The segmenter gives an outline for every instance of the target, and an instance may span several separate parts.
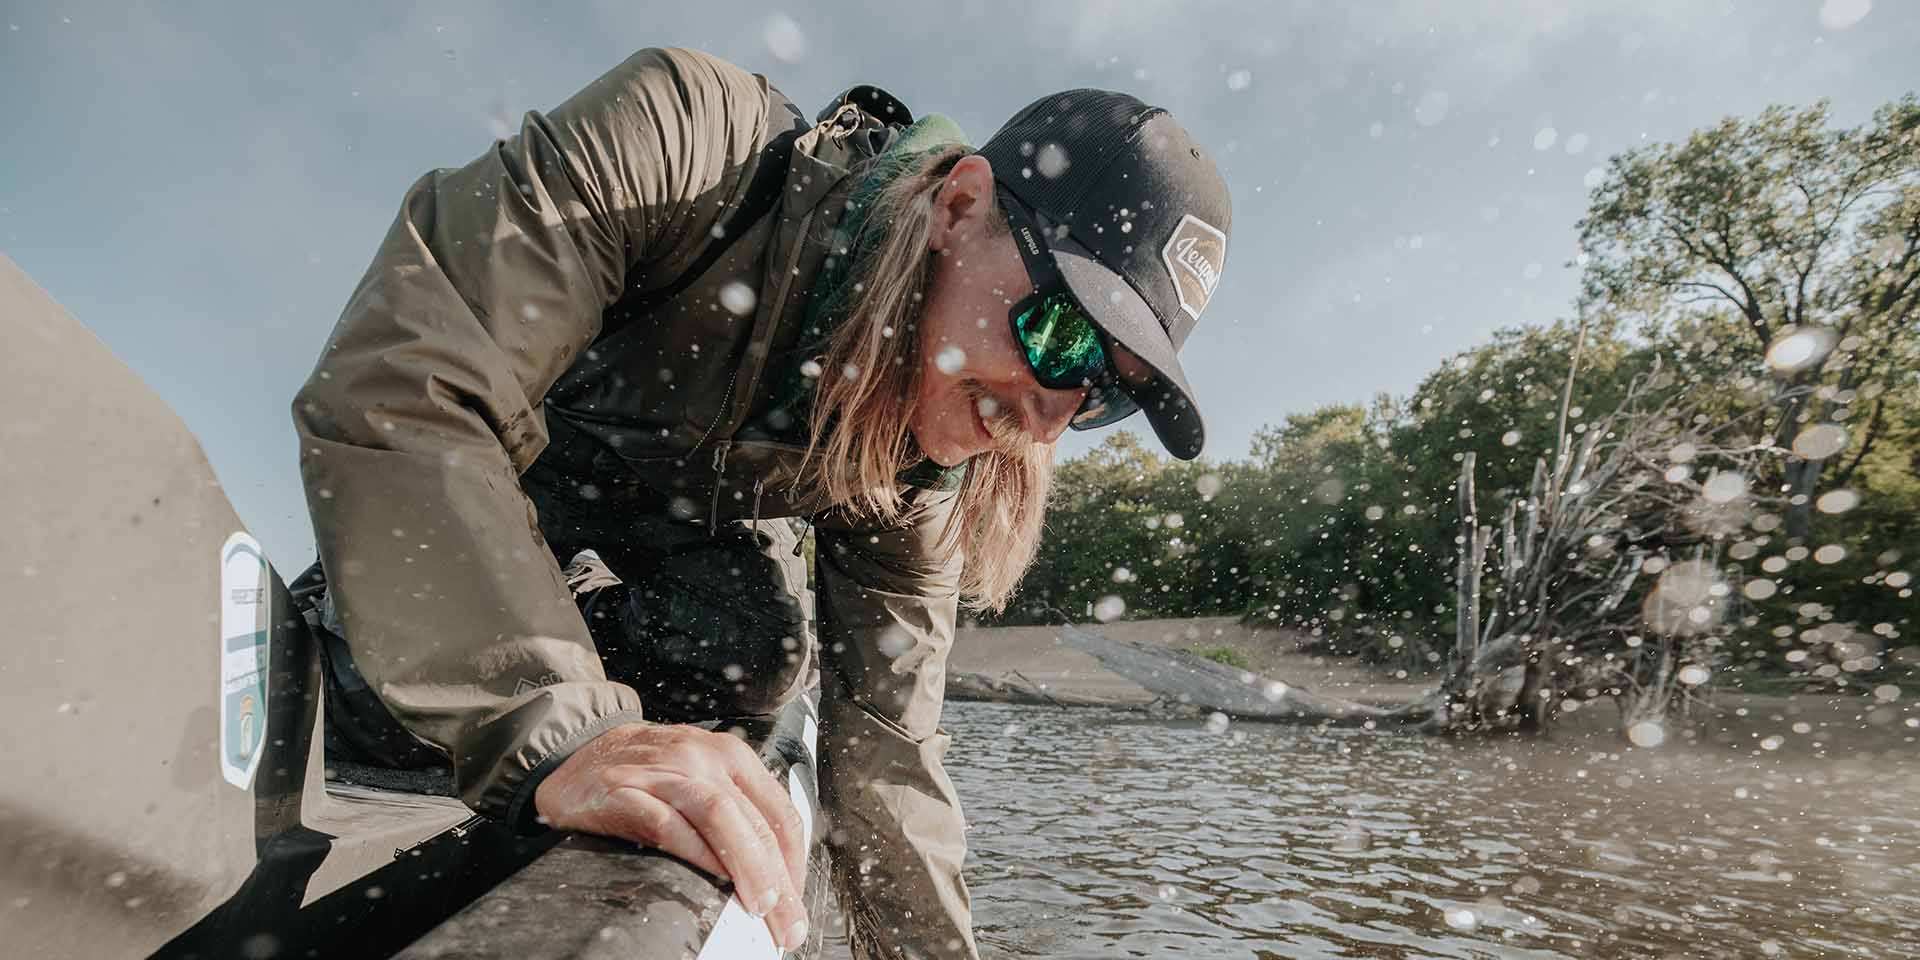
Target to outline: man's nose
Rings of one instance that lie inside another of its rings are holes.
[[[1029,391],[1023,399],[1023,420],[1029,434],[1037,442],[1050,444],[1058,440],[1068,427],[1074,414],[1084,400],[1087,388],[1080,387],[1069,390],[1057,390],[1042,388]]]

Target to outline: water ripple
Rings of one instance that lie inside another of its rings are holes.
[[[991,957],[1369,957],[1538,958],[1672,956],[1889,956],[1920,940],[1920,758],[1892,751],[1831,759],[1700,746],[1624,753],[1561,743],[1453,741],[1395,733],[1236,724],[1231,737],[1194,723],[1161,722],[1099,711],[958,703],[946,712],[956,742],[947,762],[972,822],[968,870],[982,950]]]

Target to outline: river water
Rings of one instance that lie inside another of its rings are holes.
[[[1873,957],[1920,956],[1920,758],[1907,729],[1850,751],[1818,723],[1794,732],[1792,717],[1754,718],[1761,730],[1723,743],[1673,741],[1659,749],[1622,751],[1612,737],[1558,738],[1547,742],[1458,740],[1351,729],[1161,721],[1099,710],[954,703],[944,724],[956,737],[947,766],[968,809],[977,934],[986,957]]]

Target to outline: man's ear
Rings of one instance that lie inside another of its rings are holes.
[[[984,157],[974,153],[960,159],[944,179],[934,195],[928,248],[937,252],[948,249],[953,235],[961,231],[984,230],[995,201],[995,187],[991,163]]]

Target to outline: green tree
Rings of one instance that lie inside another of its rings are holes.
[[[1383,397],[1367,409],[1357,405],[1333,405],[1287,418],[1281,425],[1257,432],[1241,479],[1223,494],[1223,508],[1234,518],[1247,549],[1251,614],[1316,635],[1329,649],[1352,653],[1424,650],[1428,623],[1421,611],[1435,602],[1422,570],[1430,559],[1416,546],[1407,546],[1404,467],[1387,448],[1385,430],[1393,405]]]
[[[1652,336],[1689,340],[1703,348],[1684,357],[1683,376],[1751,381],[1773,390],[1779,412],[1771,426],[1774,445],[1794,452],[1779,480],[1789,498],[1787,534],[1798,538],[1810,534],[1817,496],[1847,482],[1867,449],[1888,425],[1888,395],[1914,388],[1920,341],[1914,322],[1920,307],[1920,102],[1910,96],[1881,108],[1860,128],[1831,128],[1825,102],[1803,109],[1772,107],[1752,120],[1728,119],[1679,143],[1650,146],[1615,157],[1579,228],[1585,266],[1583,305],[1592,312],[1645,319]],[[1840,426],[1809,433],[1822,423]]]
[[[1210,469],[1204,461],[1190,464],[1165,459],[1147,449],[1132,433],[1123,431],[1110,436],[1094,452],[1059,465],[1045,533],[1035,565],[1023,583],[1019,605],[1003,621],[1044,622],[1054,618],[1053,609],[1074,617],[1085,617],[1092,606],[1109,597],[1118,597],[1128,617],[1185,616],[1209,611],[1210,592],[1192,576],[1193,536],[1188,521],[1207,522],[1207,504],[1196,488],[1196,478]],[[1207,553],[1198,562],[1216,559],[1218,554]]]

